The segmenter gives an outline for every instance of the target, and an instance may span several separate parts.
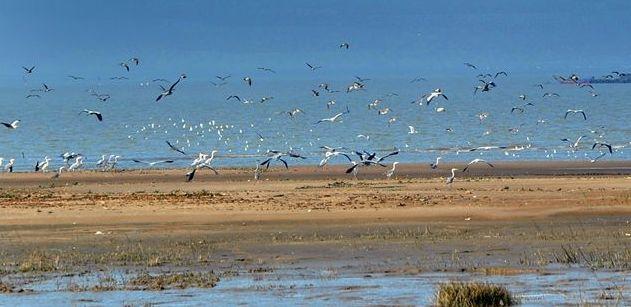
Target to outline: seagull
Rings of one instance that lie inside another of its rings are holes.
[[[103,169],[107,166],[107,162],[106,155],[102,155],[100,159],[96,162],[96,166],[102,169]]]
[[[80,155],[75,158],[75,162],[68,168],[68,171],[74,171],[82,167],[83,165],[83,161],[84,157]]]
[[[435,162],[434,163],[430,163],[431,170],[432,169],[436,169],[438,167],[439,163],[439,161],[443,158],[441,157],[437,157]]]
[[[61,166],[55,174],[55,175],[52,176],[51,179],[55,179],[59,178],[59,177],[64,169],[65,170],[66,170],[66,166]]]
[[[547,92],[545,93],[544,93],[542,97],[559,97],[561,96],[557,93],[553,93]]]
[[[157,102],[163,98],[168,96],[172,95],[174,91],[177,84],[187,77],[183,73],[178,79],[178,80],[171,85],[168,89],[165,88],[161,85],[159,85],[160,87],[163,91],[156,99],[155,101]]]
[[[54,88],[51,88],[44,83],[42,83],[43,88],[43,92],[49,92],[54,91]]]
[[[317,97],[321,95],[320,94],[319,91],[314,90],[312,89],[311,91],[313,96]]]
[[[151,162],[141,161],[143,160],[132,159],[133,162],[139,163],[146,164],[152,167],[152,166],[163,163],[172,163],[175,161],[173,160],[163,160]]]
[[[256,69],[261,70],[267,72],[276,73],[275,71],[270,68],[263,67],[259,67]]]
[[[137,66],[138,66],[140,62],[139,58],[134,57],[129,60],[132,62]]]
[[[78,76],[70,75],[66,76],[74,80],[82,80],[85,78]]]
[[[223,86],[227,84],[227,82],[215,83],[217,82],[210,81],[210,82],[213,86],[218,87]]]
[[[596,148],[596,147],[600,148],[605,147],[607,148],[610,154],[613,154],[612,145],[605,143],[601,143],[597,142],[593,144],[592,149],[592,150]]]
[[[508,76],[506,72],[502,71],[501,71],[499,72],[498,72],[495,74],[494,79],[498,77],[500,75],[504,75],[506,77]]]
[[[461,171],[466,172],[471,165],[479,163],[484,163],[491,167],[495,167],[492,164],[482,159],[476,158],[478,159],[474,159],[468,163],[466,167]]]
[[[442,97],[446,100],[448,100],[448,97],[443,93],[442,89],[438,88],[429,93],[424,95],[420,98],[425,98],[426,104],[427,105],[428,105],[432,102],[431,101],[438,97]]]
[[[35,172],[40,171],[40,170],[45,173],[46,172],[47,172],[48,167],[51,160],[48,156],[44,156],[44,162],[43,160],[40,164],[39,160],[36,164],[35,168]]]
[[[409,125],[409,127],[408,125],[409,130],[408,134],[417,134],[418,132],[414,126]]]
[[[41,98],[41,96],[36,94],[30,94],[24,97],[28,98],[26,99],[31,98]]]
[[[527,98],[528,97],[524,94],[522,94],[517,97],[520,98],[522,100],[526,100]]]
[[[392,177],[395,171],[397,163],[398,164],[400,163],[398,162],[393,162],[392,167],[391,169],[386,172],[386,176],[389,180]]]
[[[191,171],[185,174],[186,178],[186,182],[188,182],[192,181],[195,175],[197,168],[193,168]]]
[[[247,76],[243,78],[243,82],[244,80],[248,86],[252,86],[252,79],[248,76]]]
[[[350,44],[346,42],[342,42],[339,46],[339,48],[343,48],[348,49],[350,48]]]
[[[581,113],[585,121],[587,119],[586,116],[585,112],[582,110],[568,109],[565,114],[564,119],[567,119],[568,115],[568,114],[572,113],[574,114]]]
[[[324,122],[330,122],[332,123],[339,122],[339,119],[345,114],[351,113],[350,112],[347,105],[346,110],[347,111],[339,113],[334,116],[330,118],[325,118],[321,119],[314,124],[318,124]]]
[[[476,94],[479,89],[482,92],[487,92],[489,91],[497,85],[493,82],[487,82],[483,80],[478,80],[484,84],[480,85],[479,85],[474,88],[474,95]]]
[[[348,85],[346,92],[349,93],[353,91],[360,90],[364,88],[364,84],[359,82],[353,82],[349,87]]]
[[[327,109],[331,109],[329,108],[337,103],[336,102],[335,100],[330,100],[326,105]]]
[[[329,161],[331,159],[338,156],[342,156],[346,157],[349,161],[350,162],[352,162],[352,160],[348,154],[337,150],[336,148],[330,148],[325,152],[325,156],[320,162],[318,167],[322,167],[326,165]]]
[[[22,67],[25,71],[26,74],[30,74],[33,73],[36,66],[31,66],[33,67],[29,68],[22,66]]]
[[[473,69],[477,69],[478,68],[474,65],[470,63],[465,62],[464,65],[468,67]]]
[[[304,63],[307,65],[310,70],[314,71],[318,69],[322,68],[322,66],[319,66],[310,64],[307,62],[308,63]]]
[[[262,97],[259,102],[262,103],[264,103],[270,100],[274,99],[274,97],[270,96],[266,97]]]
[[[119,65],[125,69],[126,69],[127,72],[131,71],[130,70],[130,68],[128,64],[124,62],[121,62]]]
[[[293,158],[297,158],[306,159],[306,157],[290,152],[283,152],[272,150],[271,150],[267,152],[267,154],[270,158],[269,158],[261,163],[260,164],[261,166],[265,165],[267,170],[268,169],[272,160],[281,161],[285,166],[288,170],[288,166],[287,162],[281,157],[287,156]]]
[[[524,108],[518,106],[514,106],[513,108],[512,106],[511,113],[513,113],[515,111],[519,111],[519,113],[524,113],[525,109],[524,111]]]
[[[173,145],[167,140],[168,141],[165,141],[167,144],[171,149],[184,155],[186,155],[186,154],[183,150],[178,148]]]
[[[452,168],[451,171],[451,176],[447,178],[447,179],[446,183],[447,185],[452,184],[455,178],[455,171],[459,170],[456,168]]]
[[[287,112],[288,115],[293,118],[296,115],[300,113],[304,113],[305,112],[298,108],[295,108],[295,109],[288,111]]]
[[[235,99],[240,102],[242,101],[240,97],[235,95],[231,95],[227,97],[226,100],[229,101],[231,99]]]
[[[569,147],[573,149],[577,148],[579,144],[582,139],[583,138],[588,136],[583,135],[579,137],[578,137],[576,141],[572,143],[569,139],[565,138],[560,141],[567,142],[569,146]]]
[[[101,113],[100,112],[86,109],[85,109],[79,113],[87,113],[89,115],[95,115],[99,122],[103,120],[103,117]]]
[[[428,81],[425,78],[421,77],[417,77],[413,79],[409,82],[412,83],[423,81]]]
[[[4,122],[0,122],[0,124],[4,126],[9,129],[16,129],[18,128],[20,124],[20,120],[14,120],[13,122],[9,123]]]
[[[260,179],[261,172],[260,165],[257,160],[255,171],[254,169],[254,180],[257,181]]]
[[[222,81],[226,81],[227,79],[231,77],[231,75],[228,75],[224,76],[214,76],[218,79]]]
[[[4,171],[7,171],[11,173],[13,172],[13,168],[15,161],[15,159],[11,158],[13,159],[10,159],[8,163],[6,165],[4,169],[6,170]]]

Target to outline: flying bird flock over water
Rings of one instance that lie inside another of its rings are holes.
[[[356,178],[365,167],[382,168],[386,178],[394,178],[399,161],[390,161],[401,154],[414,154],[408,147],[431,128],[422,119],[410,120],[410,115],[422,108],[431,109],[431,118],[449,114],[451,107],[486,98],[502,89],[505,82],[511,78],[510,72],[499,70],[490,71],[482,66],[465,61],[460,73],[470,77],[469,97],[453,96],[453,89],[432,80],[430,75],[401,76],[404,84],[416,93],[407,97],[400,92],[382,91],[375,76],[353,75],[344,81],[320,79],[319,72],[331,69],[327,63],[317,64],[318,58],[302,62],[299,67],[313,79],[312,87],[303,89],[302,96],[289,103],[281,93],[262,87],[272,79],[284,73],[278,67],[261,65],[240,73],[211,72],[203,82],[211,90],[221,91],[221,102],[230,105],[231,112],[249,118],[249,107],[264,106],[275,110],[263,117],[259,122],[239,125],[214,121],[195,123],[169,118],[167,123],[148,123],[127,136],[130,141],[137,141],[138,135],[155,140],[165,149],[153,158],[124,157],[108,153],[93,161],[80,153],[65,152],[57,156],[42,155],[28,168],[38,172],[54,171],[53,179],[59,178],[64,173],[90,168],[105,171],[115,170],[120,161],[147,167],[174,165],[181,160],[188,161],[185,181],[192,181],[202,170],[210,170],[214,176],[219,174],[214,160],[237,156],[255,161],[254,179],[258,180],[272,166],[288,169],[297,161],[314,161],[323,169],[332,163],[345,164],[345,173]],[[499,135],[496,140],[518,135],[530,125],[544,130],[551,120],[563,125],[584,125],[585,135],[559,135],[557,147],[543,149],[550,155],[563,150],[571,154],[584,149],[586,160],[594,163],[624,148],[627,144],[612,144],[606,140],[605,125],[591,124],[592,115],[585,104],[562,108],[555,105],[564,98],[549,84],[553,79],[558,86],[566,86],[595,98],[600,97],[595,86],[573,72],[568,75],[554,75],[551,79],[525,85],[522,92],[511,93],[512,101],[504,108],[498,104],[493,110],[482,110],[471,102],[464,109],[470,114],[460,113],[461,121],[468,117],[486,129],[481,136]],[[447,184],[452,184],[459,174],[494,168],[495,164],[478,157],[458,168],[443,168],[446,154],[484,154],[489,152],[512,153],[535,148],[534,135],[524,135],[522,144],[509,143],[475,147],[475,140],[461,140],[462,146],[453,151],[439,148],[432,151],[440,153],[419,165],[445,175]],[[140,84],[151,91],[155,103],[144,108],[168,105],[172,110],[180,112],[176,96],[192,97],[187,91],[187,74],[174,73],[170,76],[149,78]],[[103,125],[115,119],[102,107],[116,100],[117,93],[89,88],[86,94],[98,107],[82,107],[74,111],[92,119],[91,125]],[[321,132],[322,136],[352,131],[355,138],[334,148],[323,144],[320,136],[309,140],[306,135],[299,141],[319,149],[303,154],[291,146],[296,137],[291,131]],[[140,72],[148,63],[133,55],[113,66],[120,75],[108,78],[112,82],[131,82],[129,73]],[[58,93],[51,83],[41,82],[23,97],[33,102]],[[19,133],[36,124],[13,118],[5,118],[0,121],[6,133]],[[437,119],[442,126],[440,137],[457,137],[459,129],[470,129],[464,124]],[[372,140],[387,132],[406,144],[384,145],[383,137],[379,148],[370,148]],[[40,72],[35,64],[16,67],[25,80],[36,77]],[[343,41],[330,47],[341,57],[353,55],[350,42]],[[0,158],[0,168],[12,173],[20,157]],[[510,118],[510,127],[497,127],[487,124],[494,116]],[[67,82],[88,83],[89,77],[66,73],[62,75]],[[351,130],[356,121],[365,121],[368,117],[370,129],[362,131]],[[208,152],[191,153],[191,144],[212,147]],[[272,148],[271,139],[279,139],[276,145],[284,142],[285,148]],[[200,101],[197,110],[214,109]],[[202,141],[210,135],[215,139],[211,146]],[[243,147],[241,151],[231,142],[238,138]],[[173,129],[184,132],[180,135],[172,133]],[[616,72],[609,74],[618,76],[625,73]]]

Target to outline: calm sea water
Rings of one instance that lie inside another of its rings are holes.
[[[594,84],[598,97],[592,97],[586,88],[555,83],[549,75],[500,77],[495,80],[498,86],[490,92],[473,95],[473,87],[479,83],[473,71],[465,75],[436,78],[426,75],[427,81],[410,84],[410,78],[402,79],[367,76],[365,90],[346,93],[345,88],[355,80],[352,76],[344,80],[289,80],[270,73],[253,73],[254,85],[249,87],[241,80],[242,76],[232,76],[224,86],[214,87],[208,82],[190,77],[182,82],[174,94],[158,103],[154,101],[160,90],[157,84],[148,80],[95,81],[83,80],[55,86],[55,92],[39,93],[42,98],[25,98],[29,91],[40,87],[39,81],[25,79],[23,84],[2,87],[0,93],[0,120],[6,122],[21,119],[21,127],[15,130],[0,128],[0,157],[16,159],[16,170],[29,170],[46,155],[53,158],[53,166],[61,165],[60,153],[75,152],[85,154],[89,168],[103,155],[121,155],[120,167],[144,167],[130,159],[154,160],[168,158],[178,159],[168,167],[186,166],[198,152],[219,151],[217,166],[252,166],[263,159],[266,150],[292,150],[307,156],[306,160],[290,160],[292,164],[317,164],[323,155],[318,146],[344,146],[351,150],[362,150],[384,152],[397,149],[402,153],[390,161],[426,163],[441,155],[445,161],[463,161],[482,156],[489,160],[587,160],[600,154],[599,150],[590,150],[594,141],[608,142],[615,146],[613,155],[606,155],[602,160],[631,160],[631,125],[628,120],[631,115],[631,84]],[[450,100],[437,99],[426,107],[410,102],[437,87],[442,88]],[[343,112],[348,105],[351,113],[343,116],[342,122],[314,124],[317,120]],[[101,111],[105,120],[98,123],[94,117],[78,113],[85,108]],[[587,136],[576,150],[570,150],[562,138],[574,140],[582,135]],[[88,93],[88,89],[112,95],[108,102],[100,102]],[[509,146],[509,150],[465,151],[478,146]],[[564,119],[566,109],[583,109],[587,115],[587,121],[577,114]],[[167,148],[166,139],[182,148],[189,156],[181,155]],[[247,104],[225,100],[228,95],[238,95],[255,103]],[[524,113],[511,113],[511,108],[530,102],[535,106],[526,106]],[[325,81],[339,93],[329,93],[316,87]],[[304,113],[291,118],[285,112],[299,107]],[[376,99],[382,100],[375,110],[367,107]],[[561,97],[541,97],[546,92],[557,92]],[[390,108],[389,114],[379,115],[377,109]],[[485,111],[489,116],[482,122],[477,116]],[[327,110],[326,102],[334,99],[337,103]],[[319,98],[312,95],[312,88],[321,91]],[[275,97],[264,103],[259,103],[261,97]],[[410,134],[408,126],[413,126],[418,133]],[[524,102],[517,97],[522,93],[528,97]],[[436,112],[437,107],[445,107],[445,112]],[[545,89],[535,87],[541,82]],[[391,117],[397,120],[389,124]]]

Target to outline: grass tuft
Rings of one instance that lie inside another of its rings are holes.
[[[437,306],[509,306],[517,304],[518,300],[503,286],[484,283],[479,283],[447,282],[449,283],[441,283],[435,296],[435,302]]]
[[[212,272],[196,273],[189,272],[185,273],[181,273],[157,275],[142,274],[130,280],[127,285],[131,290],[148,290],[159,291],[167,289],[206,288],[214,288],[219,281],[219,278]]]

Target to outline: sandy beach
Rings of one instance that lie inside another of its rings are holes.
[[[527,272],[550,273],[552,265],[574,265],[601,270],[630,270],[631,263],[631,162],[598,163],[534,163],[499,164],[494,169],[477,167],[468,174],[458,175],[453,185],[447,186],[443,178],[449,165],[433,172],[425,165],[403,165],[393,180],[385,180],[381,168],[364,169],[357,181],[343,174],[343,167],[272,169],[257,182],[253,180],[251,169],[222,169],[219,175],[201,172],[194,182],[185,182],[182,170],[148,170],[65,173],[57,180],[50,180],[50,174],[18,173],[0,175],[0,236],[4,246],[1,253],[3,281],[18,289],[33,289],[36,281],[95,270],[127,269],[133,272],[170,272],[210,270],[228,279],[231,274],[251,274],[256,271],[309,270],[331,269],[341,276],[357,274],[419,274],[423,272],[496,272],[501,275]],[[571,252],[588,256],[566,259]],[[50,266],[33,265],[34,259],[38,264],[51,262]]]

